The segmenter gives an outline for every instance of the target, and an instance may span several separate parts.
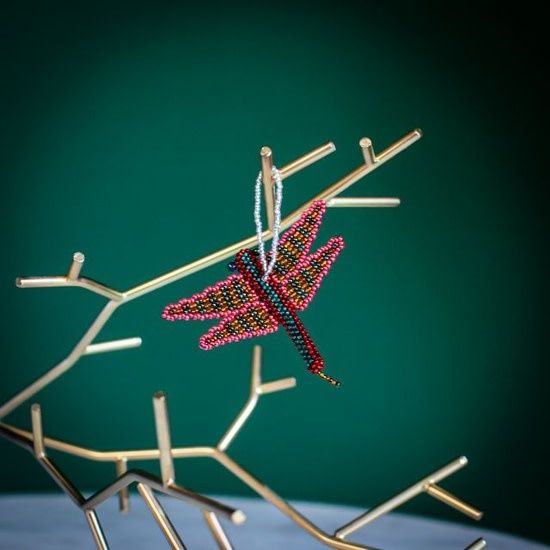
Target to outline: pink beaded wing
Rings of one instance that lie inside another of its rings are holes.
[[[309,254],[312,243],[316,236],[326,209],[325,201],[315,201],[310,206],[282,237],[277,248],[277,260],[272,272],[264,280],[262,267],[255,251],[247,249],[239,251],[235,259],[234,266],[238,272],[199,293],[169,305],[164,309],[163,318],[170,321],[220,319],[222,320],[199,339],[201,349],[209,350],[224,344],[275,332],[280,324],[284,327],[308,365],[309,370],[317,374],[323,369],[323,362],[309,335],[296,315],[296,311],[305,309],[315,295],[322,281],[344,245],[342,237],[333,237],[313,254]]]

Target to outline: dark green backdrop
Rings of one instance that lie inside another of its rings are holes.
[[[356,186],[351,195],[401,196],[402,207],[389,210],[338,209],[329,211],[319,242],[336,233],[345,236],[347,247],[312,305],[302,316],[325,356],[329,372],[344,382],[339,392],[308,375],[284,332],[264,339],[266,379],[296,375],[299,389],[265,398],[230,453],[284,497],[372,505],[462,453],[472,464],[443,485],[487,511],[484,525],[548,540],[545,468],[548,413],[543,319],[546,230],[535,118],[537,88],[528,65],[535,34],[520,36],[523,21],[499,8],[483,14],[472,9],[392,3],[392,7],[339,4],[251,6],[151,2],[139,5],[78,7],[26,3],[2,10],[1,219],[3,250],[0,285],[3,312],[0,402],[5,401],[65,356],[105,302],[79,289],[16,290],[15,276],[63,273],[76,249],[87,253],[84,274],[123,290],[252,233],[252,192],[260,145],[271,145],[281,166],[329,139],[337,143],[337,153],[286,181],[285,212],[360,164],[359,137],[371,136],[378,151],[414,127],[423,127],[425,138]],[[140,335],[143,348],[87,358],[33,400],[42,403],[46,433],[99,449],[154,445],[151,393],[162,388],[168,393],[174,441],[182,445],[214,443],[246,398],[251,341],[205,353],[196,348],[206,323],[167,324],[159,318],[163,305],[226,276],[222,263],[122,307],[103,331],[100,340]],[[2,491],[54,490],[54,484],[26,452],[1,440]],[[206,493],[245,493],[249,491],[212,463],[178,463],[180,481]],[[96,487],[113,478],[111,467],[60,456],[60,461],[81,487]],[[422,495],[404,508],[408,511],[458,519],[456,514]],[[15,424],[29,426],[29,402],[7,418]]]

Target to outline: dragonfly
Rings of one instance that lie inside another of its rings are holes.
[[[204,350],[210,350],[225,344],[276,332],[282,324],[307,366],[307,370],[336,387],[340,386],[340,382],[323,372],[325,362],[296,312],[305,310],[317,292],[323,279],[344,247],[344,239],[338,235],[330,238],[326,244],[310,254],[311,246],[317,234],[326,210],[326,204],[322,199],[313,202],[281,237],[277,249],[276,261],[272,270],[266,277],[257,251],[252,249],[240,250],[228,267],[233,273],[223,280],[190,297],[166,306],[162,314],[163,319],[170,321],[220,319],[219,323],[199,338],[199,347]]]

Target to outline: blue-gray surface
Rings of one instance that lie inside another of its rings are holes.
[[[95,549],[83,514],[63,495],[8,495],[0,498],[0,549],[13,550],[34,549],[38,550]],[[550,547],[486,529],[400,514],[392,514],[378,520],[351,537],[354,541],[389,550],[444,549],[462,550],[479,537],[484,537],[490,549],[513,550],[548,550]],[[324,546],[308,535],[274,507],[257,499],[221,497],[222,501],[243,510],[247,516],[247,522],[239,527],[223,522],[236,549],[287,550],[320,549]],[[138,495],[131,495],[131,514],[124,516],[118,513],[116,499],[111,499],[100,507],[98,511],[111,550],[121,549],[146,550],[168,547],[158,527]],[[214,549],[215,545],[197,509],[171,499],[162,499],[164,506],[188,549]],[[329,533],[363,511],[352,507],[307,503],[296,503],[297,509]]]

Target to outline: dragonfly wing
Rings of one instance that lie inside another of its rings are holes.
[[[254,293],[244,278],[239,274],[235,274],[191,297],[182,299],[175,303],[166,306],[162,315],[164,319],[173,321],[180,320],[199,320],[219,318],[223,318],[236,311],[240,310],[256,297]]]
[[[308,253],[312,243],[316,236],[326,210],[326,202],[319,200],[312,203],[304,212],[296,223],[286,232],[282,236],[277,249],[277,260],[272,273],[275,278],[281,280],[289,273],[294,270],[297,265]]]
[[[303,259],[289,275],[285,278],[283,282],[286,294],[294,306],[299,310],[305,309],[315,295],[323,279],[338,256],[341,251],[344,247],[344,240],[340,237],[332,237],[325,245],[317,250],[314,254]]]
[[[240,341],[240,340],[264,335],[275,332],[278,327],[278,322],[269,312],[263,304],[257,302],[247,306],[241,310],[230,314],[217,325],[213,327],[205,334],[200,338],[199,343],[200,349],[209,350],[227,343]]]

